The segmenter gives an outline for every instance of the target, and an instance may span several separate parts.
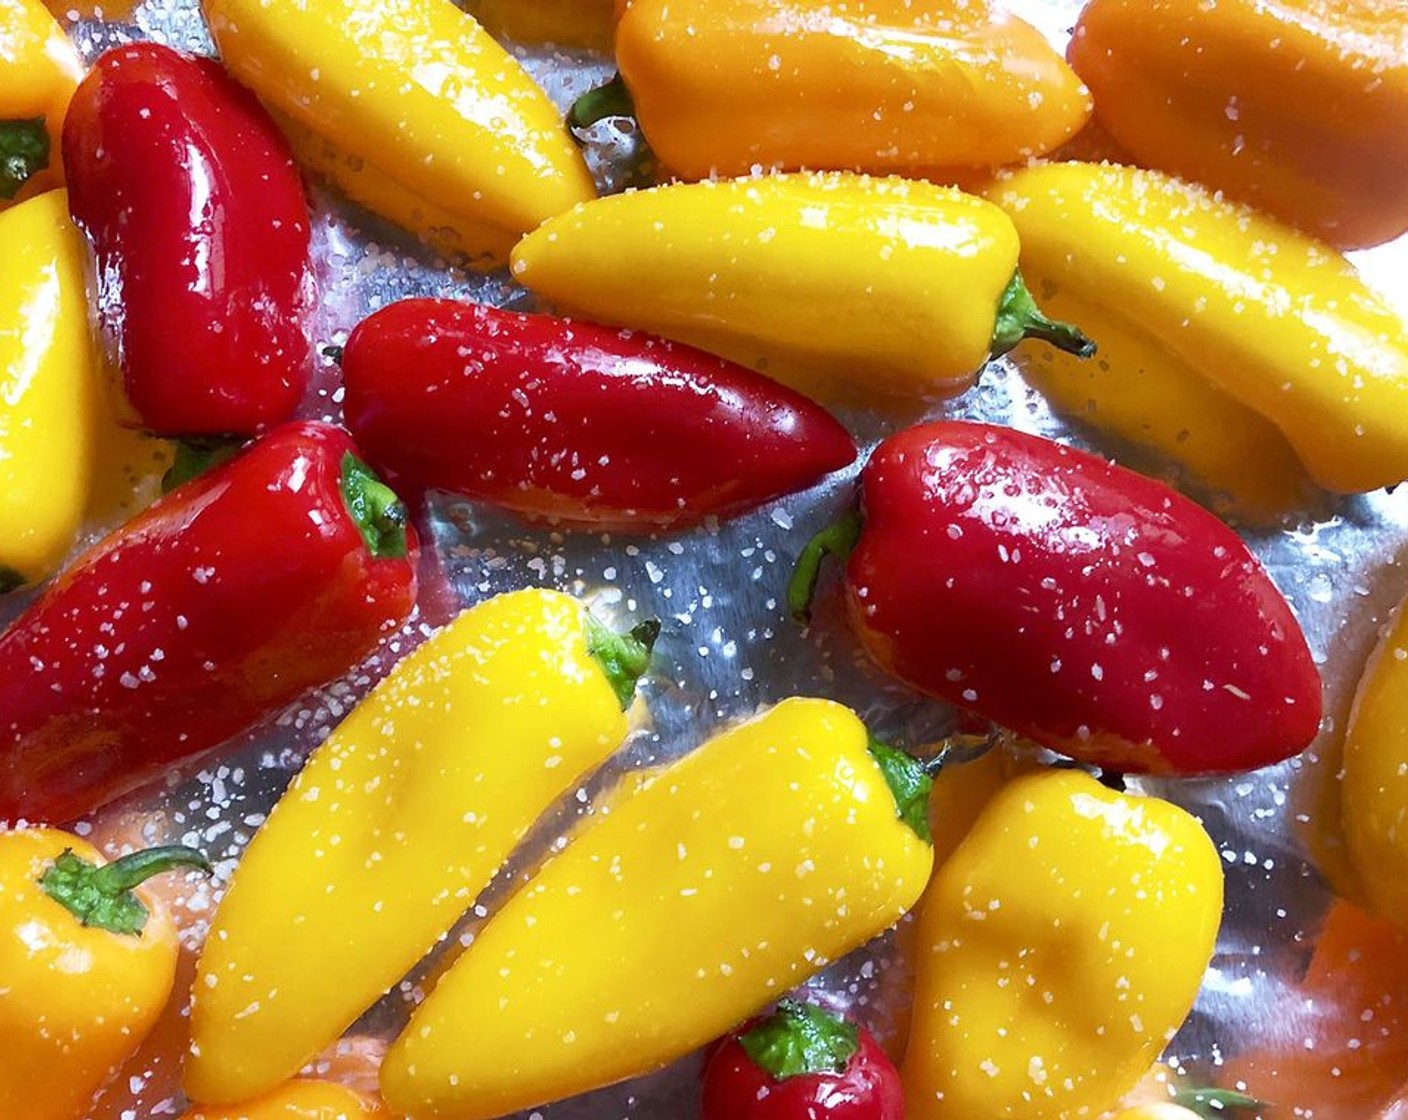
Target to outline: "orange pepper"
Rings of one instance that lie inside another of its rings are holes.
[[[643,133],[661,162],[684,179],[744,175],[754,168],[936,173],[941,169],[1001,165],[1048,152],[1077,132],[1091,114],[1089,93],[1038,29],[980,0],[855,0],[843,5],[817,0],[633,0],[619,17],[615,39],[617,61]],[[582,124],[603,114],[582,109],[574,119]]]
[[[1293,1002],[1278,1012],[1276,1025],[1255,1048],[1232,1057],[1223,1068],[1222,1084],[1278,1105],[1267,1117],[1371,1118],[1401,1094],[1408,1069],[1408,934],[1345,902],[1337,900],[1328,913],[1304,978],[1290,988]]]
[[[1097,116],[1106,129],[1143,164],[1196,180],[1263,209],[1343,249],[1384,243],[1408,229],[1408,7],[1402,0],[1113,0],[1091,0],[1081,15],[1067,57],[1095,95]]]

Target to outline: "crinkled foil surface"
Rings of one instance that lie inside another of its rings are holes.
[[[212,885],[192,885],[191,910],[209,913],[245,845],[304,758],[396,660],[455,610],[501,591],[534,584],[562,588],[589,601],[602,619],[659,616],[665,627],[631,740],[606,769],[549,815],[441,949],[452,953],[620,772],[680,755],[728,723],[793,694],[825,695],[852,705],[882,738],[919,749],[954,728],[954,712],[887,681],[860,656],[825,581],[815,622],[805,634],[787,616],[782,593],[799,549],[850,500],[854,471],[728,524],[656,539],[557,534],[441,496],[419,525],[450,586],[425,597],[412,623],[367,664],[206,758],[78,826],[105,840],[194,843],[220,862]],[[1242,1050],[1276,1037],[1298,1039],[1318,1012],[1290,988],[1309,960],[1339,864],[1336,789],[1339,741],[1356,681],[1381,627],[1408,585],[1401,557],[1408,543],[1407,488],[1348,499],[1321,496],[1300,516],[1275,525],[1238,525],[1293,604],[1325,676],[1328,718],[1316,747],[1286,764],[1229,779],[1133,783],[1183,804],[1202,817],[1224,856],[1228,904],[1219,946],[1194,1012],[1167,1055],[1197,1083],[1211,1083]],[[400,233],[315,186],[315,251],[322,297],[315,324],[319,344],[338,343],[363,316],[402,297],[437,294],[530,310],[533,300],[502,273],[484,277],[456,272]],[[1056,419],[1007,361],[993,362],[973,391],[936,412],[999,421],[1096,449],[1180,484],[1172,467]],[[812,983],[826,1001],[850,1010],[891,1043],[903,1021],[907,970],[892,933],[831,967]],[[521,1115],[537,1120],[687,1120],[697,1114],[697,1057],[641,1079]],[[71,13],[70,29],[89,59],[115,43],[146,37],[205,54],[213,51],[195,0],[146,0],[124,21]],[[104,1096],[92,1120],[132,1120],[177,1115],[184,1108],[167,1061],[124,1072],[125,1082]],[[519,54],[562,106],[613,72],[606,58],[534,49]],[[357,1046],[375,1050],[403,1025],[429,963],[363,1017]],[[588,151],[605,191],[629,182],[634,137],[604,121]],[[1354,255],[1369,278],[1408,313],[1408,243]],[[1013,0],[1010,6],[1063,44],[1079,10],[1078,0]],[[305,414],[338,420],[340,393],[329,361],[305,407]],[[886,422],[860,412],[844,416],[867,448],[887,432]],[[205,932],[199,920],[184,935],[193,949]],[[1316,1109],[1316,1120],[1361,1120]],[[22,604],[0,607],[2,621]]]

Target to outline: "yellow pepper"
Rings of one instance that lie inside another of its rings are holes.
[[[1057,770],[1017,778],[991,800],[962,845],[938,870],[917,919],[914,1018],[903,1069],[909,1120],[1053,1120],[1099,1113],[1131,1089],[1188,1014],[1210,960],[1221,915],[1222,873],[1217,850],[1194,818],[1167,802],[1115,793],[1081,772]]]
[[[82,64],[73,46],[41,0],[0,0],[0,211],[13,200],[27,198],[63,183],[60,143],[68,103],[83,74]]]
[[[1344,745],[1341,809],[1345,837],[1362,900],[1381,917],[1408,930],[1408,611],[1400,604],[1391,626],[1371,656],[1355,696]]]
[[[81,1120],[94,1093],[137,1046],[155,1022],[172,989],[178,951],[176,928],[169,910],[156,898],[133,891],[151,875],[182,867],[209,868],[202,856],[187,848],[153,848],[107,864],[88,842],[58,830],[33,829],[0,833],[0,1073],[0,1117],[28,1120]]]
[[[1408,328],[1341,255],[1324,244],[1158,172],[1108,165],[1070,163],[1028,168],[997,185],[989,195],[1012,216],[1021,237],[1023,266],[1041,274],[1040,293],[1060,294],[1092,316],[1091,327],[1102,337],[1108,324],[1115,351],[1097,408],[1123,417],[1118,429],[1135,439],[1131,417],[1148,422],[1155,443],[1170,451],[1168,410],[1189,403],[1188,426],[1209,434],[1196,467],[1212,474],[1216,441],[1245,429],[1237,451],[1222,455],[1220,471],[1264,455],[1284,465],[1285,457],[1265,431],[1246,428],[1248,409],[1278,428],[1316,484],[1336,492],[1362,492],[1408,479]],[[1212,393],[1196,391],[1199,377],[1243,407],[1228,411]]]
[[[623,710],[648,657],[648,639],[618,638],[593,621],[579,602],[555,591],[527,590],[496,597],[464,613],[404,660],[350,715],[304,767],[249,846],[212,924],[196,980],[186,1087],[193,1099],[221,1104],[248,1099],[281,1083],[336,1038],[428,952],[472,903],[537,818],[620,745],[628,728]]]
[[[1122,1109],[1111,1116],[1111,1120],[1203,1120],[1198,1113],[1171,1102],[1156,1102],[1137,1105]]]
[[[449,0],[204,0],[204,10],[226,67],[261,97],[287,129],[297,156],[359,203],[411,231],[440,250],[466,258],[475,268],[501,266],[518,237],[549,217],[595,195],[594,184],[554,105],[511,55]]]
[[[378,1102],[370,1101],[349,1089],[335,1083],[310,1079],[292,1081],[254,1100],[227,1108],[212,1109],[198,1106],[183,1114],[181,1120],[370,1120],[388,1115]]]
[[[1051,322],[1038,312],[1016,274],[1018,242],[1012,223],[998,208],[978,198],[929,183],[832,173],[672,185],[595,200],[546,223],[513,250],[514,277],[551,303],[585,317],[653,331],[738,361],[811,395],[843,399],[893,398],[907,403],[964,392],[987,359],[1031,335],[1086,354],[1094,348],[1076,329]]]
[[[827,700],[793,699],[715,738],[682,760],[630,780],[487,924],[414,1015],[382,1066],[382,1092],[389,1105],[417,1117],[483,1120],[572,1095],[662,1066],[713,1038],[898,920],[920,895],[932,864],[923,815],[928,782],[918,764],[882,745],[869,752],[867,730],[850,711]]]
[[[1399,0],[1114,0],[1093,0],[1084,7],[1071,44],[1069,59],[1095,92],[1100,123],[1142,164],[1191,178],[1254,205],[1343,248],[1374,246],[1408,230],[1408,6]]]
[[[942,169],[984,167],[1016,162],[1050,151],[1078,132],[1092,111],[1088,91],[1038,29],[979,0],[858,0],[842,5],[812,0],[632,0],[616,25],[615,50],[619,71],[645,138],[664,166],[685,179],[745,175],[754,167],[783,170],[847,170],[933,176]],[[585,124],[615,109],[609,86],[577,102],[573,123]]]
[[[53,191],[26,201],[0,215],[0,241],[5,259],[0,271],[0,526],[0,592],[49,576],[73,544],[89,496],[98,402],[96,356],[89,329],[85,274],[86,258],[82,238],[68,218],[66,192]]]
[[[516,42],[585,48],[605,52],[611,50],[614,24],[614,0],[467,0],[466,10],[488,30],[497,35]]]

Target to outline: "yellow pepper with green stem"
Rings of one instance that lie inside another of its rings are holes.
[[[818,0],[631,0],[616,26],[615,51],[620,77],[650,149],[671,172],[685,179],[745,175],[751,170],[850,170],[936,178],[947,169],[985,167],[1017,162],[1053,150],[1079,131],[1092,112],[1089,92],[1039,30],[982,0],[855,0],[842,6]],[[612,109],[611,86],[580,98],[572,113],[573,124],[584,124]]]
[[[203,856],[189,848],[152,848],[107,864],[86,840],[50,828],[0,832],[0,1075],[0,1117],[29,1120],[77,1120],[87,1114],[90,1099],[112,1072],[133,1052],[156,1021],[172,990],[179,948],[171,911],[156,899],[133,892],[152,875],[183,868],[210,869]]]
[[[595,195],[595,186],[554,105],[521,66],[480,25],[447,0],[301,0],[295,3],[254,0],[204,0],[204,11],[226,67],[261,97],[287,131],[296,156],[358,203],[408,229],[437,248],[484,268],[502,265],[516,240],[543,220]]]
[[[618,748],[628,730],[624,711],[648,659],[654,623],[634,636],[618,637],[594,621],[579,602],[558,592],[527,590],[495,597],[465,612],[405,659],[348,717],[309,761],[251,842],[215,917],[199,966],[192,1015],[192,1053],[185,1072],[188,1094],[201,1102],[234,1103],[276,1087],[342,1033],[445,935],[544,811]]]
[[[629,779],[534,877],[498,911],[439,982],[387,1055],[380,1079],[387,1104],[416,1118],[486,1120],[656,1069],[711,1040],[829,963],[894,924],[921,893],[933,862],[924,818],[929,783],[918,763],[870,740],[863,724],[846,708],[825,700],[792,699],[710,741],[682,760]]]
[[[0,214],[0,242],[5,262],[0,271],[0,526],[0,592],[49,577],[71,547],[88,503],[99,410],[97,359],[89,328],[85,275],[86,253],[82,237],[69,221],[66,192],[53,191],[28,200]]]
[[[994,205],[953,189],[925,183],[836,173],[790,175],[666,186],[595,200],[547,222],[515,247],[511,262],[515,278],[551,303],[588,318],[651,331],[732,359],[813,396],[841,400],[888,400],[910,404],[962,393],[989,359],[1031,336],[1088,356],[1095,348],[1076,328],[1053,322],[1039,313],[1017,275],[1018,239],[1011,220]]]
[[[1289,469],[1288,455],[1257,415],[1277,429],[1314,482],[1330,491],[1364,492],[1408,479],[1408,326],[1337,251],[1279,224],[1161,173],[1105,164],[1064,163],[1028,168],[996,184],[988,195],[1011,215],[1022,241],[1022,267],[1041,277],[1034,290],[1055,295],[1087,316],[1091,331],[1112,338],[1111,376],[1080,386],[1059,368],[1041,378],[1068,411],[1087,394],[1100,393],[1089,419],[1178,456],[1178,430],[1194,433],[1189,466],[1221,484],[1240,462],[1257,473]],[[1286,487],[1273,477],[1259,485],[1266,495]]]
[[[0,211],[12,201],[35,195],[63,183],[59,144],[68,103],[83,74],[82,64],[73,46],[41,0],[0,0]]]
[[[914,1016],[903,1071],[909,1120],[1053,1120],[1097,1114],[1132,1088],[1189,1013],[1212,954],[1222,908],[1222,869],[1216,848],[1195,819],[1169,802],[1112,792],[1081,771],[1055,770],[1017,778],[991,799],[956,852],[938,869],[917,918]]]

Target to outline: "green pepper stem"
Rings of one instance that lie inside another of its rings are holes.
[[[39,880],[41,888],[49,897],[67,909],[86,927],[100,928],[119,935],[141,936],[150,912],[133,891],[152,876],[183,868],[193,868],[209,874],[213,868],[201,852],[188,847],[172,845],[138,851],[100,867],[65,849],[46,870]]]
[[[242,447],[244,441],[237,437],[190,438],[177,441],[174,461],[162,477],[162,492],[166,493],[234,457]]]
[[[933,781],[924,764],[902,751],[871,737],[867,747],[880,768],[896,804],[896,816],[926,843],[933,843],[928,816],[928,804]]]
[[[598,662],[612,687],[623,710],[630,709],[637,683],[649,665],[653,648],[661,630],[660,621],[652,619],[642,622],[624,634],[615,633],[603,625],[587,611],[585,626],[588,652]]]
[[[606,118],[634,116],[635,108],[629,91],[619,72],[610,81],[583,94],[572,104],[567,117],[567,126],[573,130],[583,130]]]
[[[50,138],[43,118],[15,120],[0,120],[0,199],[12,200],[27,180],[49,166],[51,151]]]
[[[776,1081],[812,1074],[843,1072],[859,1049],[859,1032],[856,1026],[814,1005],[791,1000],[783,1000],[772,1014],[738,1037],[739,1044],[751,1060]]]
[[[1206,1120],[1213,1120],[1228,1116],[1234,1111],[1267,1109],[1269,1103],[1232,1090],[1198,1089],[1184,1089],[1177,1092],[1173,1098],[1174,1103],[1195,1113]]]
[[[945,738],[936,753],[920,762],[926,774],[933,780],[945,767],[962,765],[976,761],[1001,744],[1004,732],[995,727],[984,735],[958,733]]]
[[[409,514],[406,506],[392,490],[382,482],[368,466],[349,451],[342,459],[341,489],[345,505],[362,536],[371,555],[377,559],[393,559],[405,557],[408,551],[407,529]]]
[[[810,621],[812,604],[823,561],[830,555],[844,561],[856,547],[863,527],[863,521],[858,511],[852,509],[811,538],[800,554],[787,588],[787,600],[789,611],[794,619],[803,624]]]
[[[1036,338],[1047,342],[1059,349],[1082,358],[1090,358],[1096,351],[1096,344],[1076,326],[1050,319],[1039,309],[1018,271],[1013,276],[1001,297],[990,351],[992,357],[998,357],[1010,351],[1026,338]]]
[[[26,580],[22,574],[11,568],[0,565],[0,595],[16,590],[25,584]]]

